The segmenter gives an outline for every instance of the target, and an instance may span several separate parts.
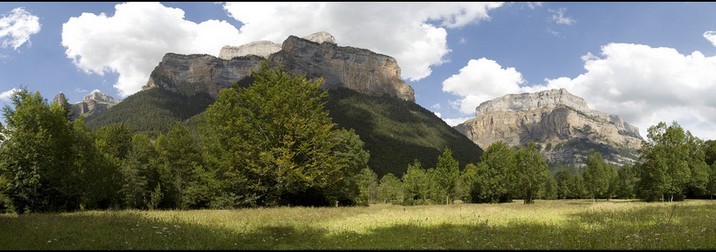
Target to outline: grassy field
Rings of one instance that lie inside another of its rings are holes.
[[[594,203],[587,200],[538,201],[533,205],[524,205],[520,202],[505,204],[469,204],[418,206],[373,205],[368,207],[328,208],[293,207],[262,209],[171,211],[94,211],[60,214],[0,215],[0,249],[716,249],[716,201],[699,200],[671,203],[652,203],[616,201]]]

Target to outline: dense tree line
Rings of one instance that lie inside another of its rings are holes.
[[[101,127],[94,132],[86,126],[83,117],[73,121],[68,104],[50,104],[38,93],[31,93],[24,89],[12,95],[13,107],[6,106],[3,111],[7,125],[1,128],[3,137],[0,148],[0,207],[20,213],[66,211],[85,209],[172,209],[223,208],[288,205],[350,205],[374,199],[362,199],[357,177],[367,166],[369,155],[360,139],[353,131],[336,128],[325,109],[326,92],[319,89],[322,81],[309,81],[303,76],[294,75],[263,65],[260,71],[253,74],[254,82],[250,87],[235,87],[222,90],[216,102],[207,109],[206,120],[194,133],[178,122],[155,138],[134,131],[125,124],[114,124]]]
[[[592,151],[583,167],[556,166],[554,175],[550,175],[545,161],[533,144],[514,149],[501,142],[492,143],[483,154],[480,162],[467,164],[460,172],[452,199],[460,199],[464,202],[483,203],[495,203],[510,202],[514,199],[521,199],[526,203],[530,203],[537,199],[579,199],[608,200],[616,198],[623,199],[641,199],[647,201],[667,201],[682,200],[686,198],[712,198],[716,193],[716,140],[703,141],[693,136],[689,131],[685,131],[675,122],[669,126],[662,122],[648,129],[648,139],[640,150],[641,157],[635,164],[618,166],[607,163],[598,151]],[[373,181],[360,183],[366,187],[375,187],[378,189],[364,188],[361,191],[378,191],[372,202],[411,204],[445,203],[443,189],[439,187],[435,168],[423,169],[418,161],[408,166],[401,180],[389,173],[378,182],[376,176],[363,176]],[[446,156],[447,150],[441,157]]]
[[[13,106],[2,109],[7,125],[0,125],[0,209],[20,213],[66,211],[86,209],[183,209],[297,205],[328,206],[378,203],[413,204],[451,204],[457,201],[476,203],[502,203],[520,199],[527,205],[538,199],[589,199],[638,198],[648,201],[669,201],[716,195],[716,142],[698,139],[675,123],[671,125],[660,123],[648,129],[648,137],[640,151],[641,156],[635,164],[616,167],[606,162],[598,152],[592,152],[584,166],[577,169],[559,169],[551,176],[546,161],[534,143],[515,148],[498,141],[487,148],[476,163],[467,163],[462,170],[451,149],[444,148],[430,168],[415,159],[402,174],[388,173],[380,177],[368,166],[369,154],[355,131],[336,128],[325,108],[326,92],[319,89],[321,83],[264,66],[253,77],[254,83],[246,88],[238,85],[221,91],[218,100],[208,108],[195,131],[177,122],[167,131],[153,138],[120,123],[104,126],[92,131],[86,126],[83,117],[73,121],[69,104],[50,104],[39,94],[22,89],[11,96]]]

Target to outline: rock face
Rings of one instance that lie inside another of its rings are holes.
[[[235,82],[247,77],[254,70],[258,70],[260,62],[266,57],[272,66],[281,65],[287,71],[306,75],[310,78],[323,78],[324,82],[321,87],[325,89],[344,87],[368,95],[387,95],[414,102],[414,90],[400,78],[400,69],[394,58],[372,52],[368,50],[349,47],[336,46],[334,37],[324,31],[302,38],[291,36],[283,42],[279,51],[270,54],[272,45],[262,41],[243,45],[240,53],[232,54],[229,47],[223,47],[220,59],[207,55],[183,55],[168,53],[150,75],[149,81],[142,89],[144,90],[157,87],[187,95],[192,95],[198,92],[207,92],[213,97],[218,96],[218,90],[231,86]]]
[[[400,78],[400,69],[395,58],[375,53],[369,50],[350,47],[340,47],[332,43],[323,43],[319,44],[308,40],[291,36],[283,42],[282,50],[270,57],[272,64],[283,66],[286,70],[297,73],[305,73],[310,78],[324,77],[322,88],[329,89],[340,87],[345,87],[364,94],[379,96],[385,94],[409,101],[415,102],[413,89]]]
[[[52,104],[58,105],[60,106],[68,102],[67,101],[67,100],[64,94],[64,93],[61,92],[55,96]]]
[[[120,101],[108,95],[95,90],[89,94],[84,97],[82,101],[71,105],[71,109],[73,113],[73,118],[76,118],[80,116],[84,116],[88,119],[94,117],[103,112],[107,110],[113,106],[119,103]],[[61,93],[55,97],[55,102],[57,102],[58,97],[64,98],[64,95]]]
[[[502,141],[511,146],[519,146],[534,141],[540,145],[542,153],[552,162],[559,163],[581,164],[585,162],[591,148],[599,151],[606,160],[618,164],[633,163],[643,140],[639,134],[638,128],[624,121],[617,115],[609,115],[605,113],[589,109],[586,102],[580,97],[571,94],[565,89],[555,89],[533,93],[510,94],[482,103],[476,109],[476,117],[454,127],[485,150],[493,142]]]
[[[259,56],[264,58],[268,58],[272,54],[277,52],[281,50],[281,45],[274,43],[270,41],[257,41],[236,47],[227,45],[221,48],[219,55],[219,58],[226,60],[230,60],[235,57],[240,57],[244,56],[253,55]]]
[[[334,44],[336,44],[336,41],[334,37],[330,34],[326,32],[318,32],[304,37],[302,38],[320,44],[326,42]]]
[[[229,87],[235,82],[244,78],[250,74],[252,70],[258,70],[259,64],[263,58],[255,55],[236,57],[229,60],[223,60],[210,55],[186,55],[167,53],[159,64],[151,74],[148,83],[141,88],[145,90],[158,87],[187,96],[191,96],[201,92],[205,92],[216,98],[220,89]]]

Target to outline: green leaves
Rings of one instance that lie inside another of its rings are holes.
[[[589,157],[583,175],[585,183],[590,194],[593,199],[604,198],[611,198],[616,188],[617,174],[615,169],[610,165],[605,162],[600,153],[594,151]]]
[[[539,152],[534,142],[531,142],[528,146],[522,147],[518,150],[516,156],[517,184],[517,196],[521,197],[526,205],[533,203],[540,189],[544,186],[544,182],[549,174],[545,158]]]
[[[218,175],[227,172],[249,182],[243,188],[231,187],[240,190],[232,193],[236,195],[259,195],[255,203],[259,205],[310,204],[325,204],[319,202],[336,201],[340,198],[352,198],[356,192],[351,190],[335,190],[337,183],[351,188],[356,174],[367,165],[368,154],[362,150],[363,142],[351,131],[337,131],[324,106],[327,93],[319,89],[322,80],[308,80],[303,76],[294,75],[278,69],[269,68],[268,63],[263,63],[260,71],[252,74],[254,81],[251,86],[244,88],[235,87],[222,90],[216,102],[206,110],[206,122],[203,126],[202,134],[207,150],[208,159],[219,169]],[[318,194],[315,202],[301,202],[296,197],[310,191]],[[342,192],[338,196],[333,192]]]
[[[697,194],[703,194],[706,189],[709,174],[704,145],[702,141],[692,135],[689,131],[685,132],[675,121],[668,127],[663,121],[648,129],[648,140],[640,150],[642,154],[638,170],[640,180],[639,187],[641,197],[648,201],[663,199],[671,201],[675,198],[680,199],[684,198],[684,193],[688,191]]]

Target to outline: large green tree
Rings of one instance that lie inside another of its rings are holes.
[[[668,126],[663,122],[648,128],[648,139],[640,149],[641,155],[638,167],[639,181],[639,195],[647,201],[662,200],[672,201],[684,198],[684,194],[689,190],[694,191],[704,191],[708,180],[708,168],[705,164],[705,153],[699,150],[699,140],[692,136],[689,130],[685,132],[678,123],[674,122]]]
[[[381,178],[378,188],[378,198],[380,202],[385,203],[402,203],[403,199],[403,186],[401,181],[396,176],[391,173],[388,173]]]
[[[606,163],[599,152],[593,151],[588,158],[583,174],[584,181],[586,185],[590,195],[595,201],[599,198],[610,198],[610,185],[614,187],[614,182],[616,175],[614,168],[610,165]]]
[[[238,205],[328,205],[336,202],[330,202],[330,189],[343,178],[351,178],[364,167],[353,168],[354,162],[349,162],[347,157],[335,154],[341,149],[339,145],[346,142],[336,141],[337,130],[324,106],[327,93],[320,89],[321,80],[307,80],[305,76],[295,75],[276,68],[270,68],[265,61],[258,72],[252,72],[253,84],[245,88],[235,86],[221,91],[216,102],[206,110],[206,122],[203,126],[202,138],[206,146],[207,160],[217,171],[227,191],[225,195]]]
[[[378,179],[376,174],[371,169],[367,168],[363,168],[360,173],[356,177],[359,188],[359,195],[357,199],[358,203],[365,205],[376,202],[377,201],[378,187]]]
[[[638,182],[638,176],[637,178],[636,170],[633,165],[623,165],[618,171],[617,188],[616,193],[616,197],[624,199],[632,199],[636,197],[636,190],[635,188]]]
[[[409,164],[406,172],[403,176],[404,196],[404,204],[412,205],[413,204],[421,204],[425,202],[428,198],[431,190],[429,178],[419,161],[415,160],[413,164]]]
[[[708,165],[711,165],[716,162],[716,140],[706,140],[704,143],[704,150],[705,160]]]
[[[481,181],[482,195],[480,198],[486,202],[496,203],[501,202],[509,202],[512,198],[512,192],[514,191],[516,170],[515,152],[509,146],[502,142],[498,141],[490,145],[483,153],[481,160],[487,169],[484,174],[480,175],[485,179]]]
[[[538,193],[543,186],[549,173],[546,160],[539,152],[534,142],[530,142],[527,146],[523,146],[518,150],[516,155],[517,187],[517,196],[522,198],[525,204],[530,204],[534,203],[534,199],[538,196]]]
[[[707,190],[707,193],[713,200],[713,196],[716,195],[716,163],[713,163],[710,168],[710,172],[709,179],[706,190]]]
[[[452,152],[449,148],[445,147],[443,150],[442,154],[438,157],[435,170],[435,174],[434,178],[435,182],[439,188],[445,195],[445,204],[450,204],[457,194],[456,188],[458,180],[460,174],[458,161],[452,157]]]
[[[557,172],[556,172],[554,177],[557,185],[557,198],[562,199],[566,199],[572,196],[570,183],[573,177],[569,171],[565,170],[561,170]]]
[[[3,141],[0,151],[0,177],[4,177],[5,183],[3,192],[12,202],[15,211],[19,213],[30,212],[63,211],[75,210],[79,208],[82,193],[80,172],[73,164],[73,135],[72,126],[66,116],[67,112],[62,106],[52,105],[42,98],[39,92],[31,93],[24,88],[12,94],[11,99],[13,107],[7,106],[3,107],[3,114],[8,126],[2,131],[7,139]]]
[[[205,207],[209,204],[210,199],[207,199],[207,195],[198,195],[189,193],[193,188],[204,186],[199,179],[200,175],[206,172],[202,164],[202,156],[197,142],[187,129],[182,124],[176,123],[168,133],[159,135],[156,145],[158,156],[158,163],[163,184],[165,198],[164,203],[164,207],[173,208],[179,208],[183,209]],[[205,190],[192,191],[195,192],[201,192]]]

